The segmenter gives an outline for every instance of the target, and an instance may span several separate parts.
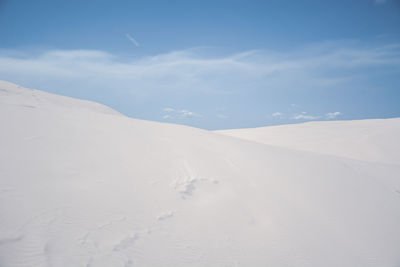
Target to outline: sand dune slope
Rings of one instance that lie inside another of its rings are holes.
[[[227,135],[241,138],[265,144],[318,153],[360,160],[377,162],[400,165],[400,118],[393,119],[383,119],[348,121],[337,121],[309,122],[301,124],[286,125],[245,129],[224,130],[216,132]]]

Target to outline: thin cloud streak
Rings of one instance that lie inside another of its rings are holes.
[[[126,35],[127,39],[131,41],[136,47],[140,47],[140,44],[128,33],[126,33]]]

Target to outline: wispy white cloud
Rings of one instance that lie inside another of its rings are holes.
[[[322,117],[318,116],[308,115],[307,112],[302,112],[298,114],[295,114],[292,118],[292,119],[299,120],[315,120],[320,118]]]
[[[201,115],[191,111],[183,109],[177,109],[169,108],[165,108],[163,112],[168,113],[163,116],[164,119],[173,119],[192,118],[196,118],[201,117]]]
[[[279,112],[276,112],[272,113],[272,116],[275,117],[279,117],[283,116],[283,113]]]
[[[289,90],[304,90],[311,87],[323,90],[330,90],[352,79],[359,79],[359,75],[366,68],[371,69],[375,68],[382,73],[384,67],[398,66],[400,62],[400,45],[365,48],[355,47],[351,45],[331,44],[321,44],[314,47],[288,53],[283,53],[267,51],[252,51],[220,57],[210,57],[203,54],[197,49],[178,51],[131,60],[102,51],[92,50],[52,50],[37,54],[26,53],[19,51],[0,51],[0,74],[3,79],[11,77],[13,81],[23,80],[35,81],[42,80],[53,81],[57,80],[59,84],[72,83],[74,82],[83,86],[87,84],[101,88],[117,88],[135,93],[158,94],[162,91],[178,92],[203,92],[223,94],[228,94],[240,91],[244,88],[252,90]]]
[[[326,119],[334,119],[339,116],[344,115],[340,112],[330,112],[325,114]]]
[[[139,117],[143,114],[146,119],[161,119],[157,111],[163,108],[166,103],[173,103],[177,96],[190,108],[196,102],[202,101],[203,105],[193,114],[189,111],[181,113],[180,118],[196,117],[196,114],[210,114],[209,118],[219,119],[214,114],[225,114],[217,107],[223,103],[230,108],[230,116],[236,119],[253,116],[265,117],[265,112],[255,112],[262,109],[261,105],[272,106],[277,104],[288,105],[295,103],[299,104],[288,107],[290,113],[286,114],[287,119],[294,113],[298,114],[301,110],[308,109],[314,99],[308,104],[305,99],[300,103],[295,102],[297,96],[307,94],[313,89],[314,97],[330,91],[357,88],[373,89],[374,83],[370,83],[369,77],[400,74],[400,44],[367,46],[356,42],[332,42],[316,44],[290,51],[251,50],[239,53],[216,56],[200,48],[177,51],[152,56],[134,57],[123,57],[103,51],[93,50],[50,50],[41,52],[0,50],[0,78],[31,87],[98,101],[116,106],[116,99],[108,100],[116,96],[123,96],[125,103],[121,111]],[[253,112],[251,104],[255,98],[266,99],[263,103],[259,101]],[[312,119],[310,114],[300,115],[305,119]],[[144,109],[153,109],[145,115]],[[151,105],[143,105],[148,100]],[[177,117],[178,114],[168,114]]]
[[[172,119],[172,116],[168,114],[166,114],[161,117],[164,119]]]
[[[175,111],[175,109],[171,108],[166,108],[162,111],[169,113],[171,113]]]
[[[127,32],[125,36],[127,37],[128,41],[129,39],[136,47],[140,47],[140,44],[128,33]]]
[[[181,110],[177,111],[178,113],[179,114],[183,117],[186,118],[200,117],[202,116],[198,114],[187,110]]]

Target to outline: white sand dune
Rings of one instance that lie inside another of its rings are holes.
[[[400,164],[400,118],[382,119],[350,121],[339,121],[309,122],[301,124],[286,125],[244,129],[225,130],[217,131],[219,133],[265,144],[293,149],[343,157],[365,161],[378,162],[392,164]]]
[[[287,138],[278,132],[275,141],[268,142],[268,137],[253,138],[250,130],[239,134],[250,141],[190,127],[138,120],[126,117],[102,105],[27,89],[5,82],[0,82],[0,267],[45,266],[116,266],[254,266],[395,267],[400,266],[400,169],[398,153],[399,120],[339,122],[307,124],[307,133],[300,129],[306,125],[287,126],[296,133],[298,139]],[[367,129],[377,129],[374,136],[364,134],[360,125]],[[327,143],[334,139],[337,145],[333,148]]]

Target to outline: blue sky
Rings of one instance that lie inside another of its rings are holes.
[[[381,118],[400,117],[400,0],[376,0],[218,1],[48,1],[0,0],[0,78],[29,87],[60,94],[101,102],[129,116],[142,119],[184,124],[207,129],[241,128],[319,120]]]

